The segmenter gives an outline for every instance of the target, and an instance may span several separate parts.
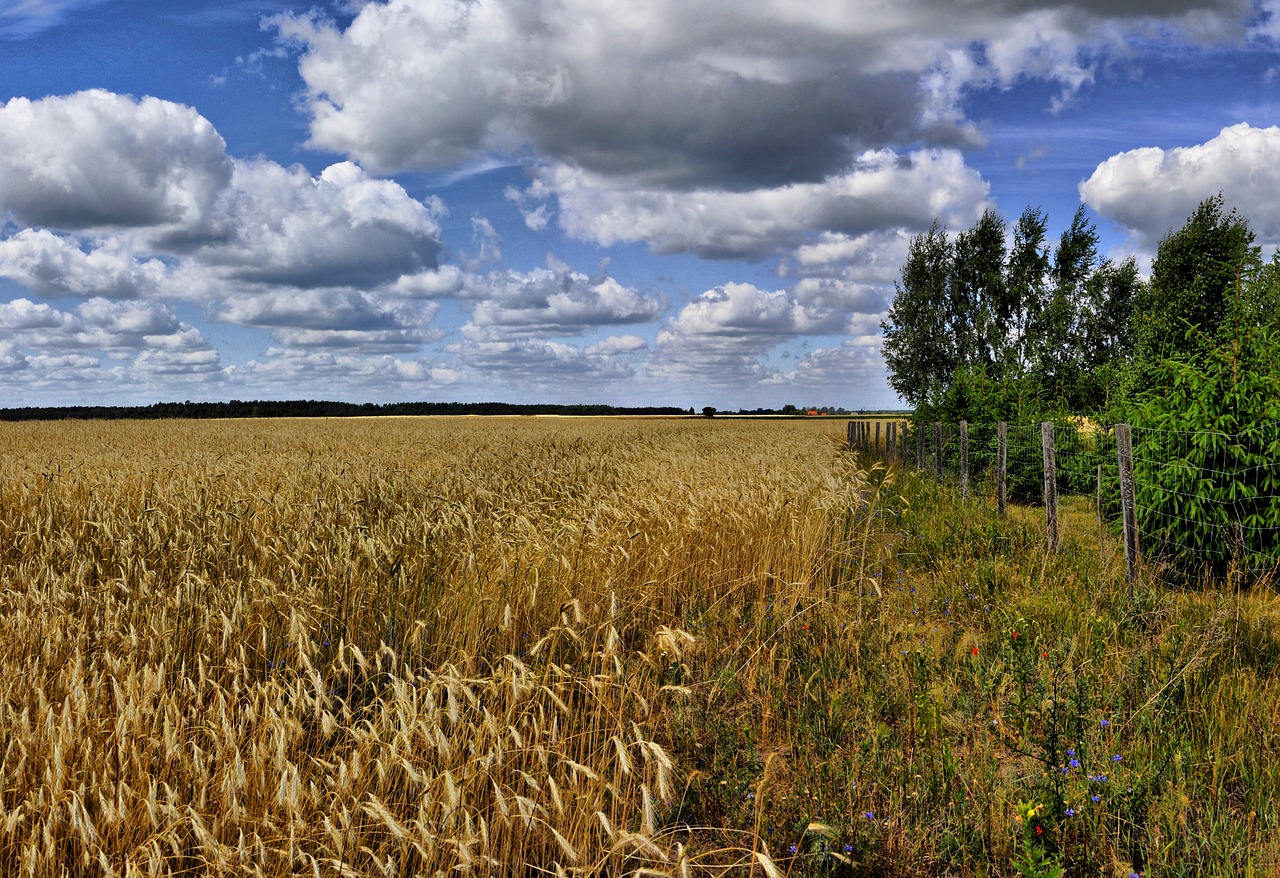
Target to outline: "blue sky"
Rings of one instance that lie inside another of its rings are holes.
[[[387,2],[0,0],[0,406],[274,398],[576,402],[728,408],[817,404],[876,409],[899,404],[886,383],[878,330],[909,240],[936,219],[959,231],[990,206],[1014,219],[1029,203],[1046,210],[1055,236],[1082,202],[1102,235],[1104,254],[1149,262],[1159,238],[1217,191],[1249,219],[1268,255],[1280,239],[1280,3],[1275,0],[970,0],[699,0],[391,0]]]

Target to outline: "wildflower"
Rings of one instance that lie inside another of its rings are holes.
[[[1067,807],[1064,812],[1066,817],[1074,817],[1077,813],[1074,808]]]
[[[975,645],[971,648],[971,654],[976,657],[979,653],[979,647]]]
[[[850,844],[845,844],[844,849],[845,853],[852,853],[854,847]]]
[[[793,844],[789,846],[789,853],[794,854],[797,852],[797,845]]]
[[[1103,719],[1099,721],[1100,727],[1105,728],[1111,725],[1107,719]]]
[[[1096,803],[1100,802],[1100,796],[1096,794],[1095,794],[1090,797],[1092,802]]]
[[[1078,768],[1080,764],[1078,759],[1074,758],[1071,758],[1068,764],[1070,768]]]
[[[1112,758],[1112,762],[1118,762],[1122,761],[1122,755],[1118,754],[1114,754]]]
[[[1048,658],[1049,654],[1048,651],[1042,651],[1041,655],[1043,659],[1044,658]]]
[[[1019,635],[1018,631],[1014,630],[1012,633],[1012,637],[1013,639],[1017,639]]]
[[[870,811],[866,811],[865,814],[866,819],[870,820],[874,820],[875,816],[874,812]]]
[[[1069,757],[1075,757],[1077,752],[1073,749],[1068,749],[1066,752]]]

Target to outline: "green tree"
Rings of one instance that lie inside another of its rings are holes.
[[[989,369],[996,365],[1006,327],[999,322],[998,313],[1005,303],[1006,222],[997,212],[987,209],[972,228],[957,235],[953,246],[950,281],[948,318],[955,340],[957,365]]]
[[[947,319],[950,312],[949,279],[951,274],[952,246],[939,222],[935,220],[929,230],[916,236],[910,244],[900,281],[895,283],[895,298],[882,327],[884,334],[883,353],[888,370],[890,386],[911,406],[916,407],[949,384],[957,366],[956,343]]]
[[[1039,208],[1026,207],[1014,228],[1012,246],[1008,256],[1005,295],[996,316],[1007,329],[1005,361],[1005,374],[1023,373],[1031,366],[1030,327],[1039,320],[1046,294],[1046,284],[1050,263],[1049,250],[1046,244],[1047,218]]]
[[[1235,210],[1225,211],[1223,196],[1219,194],[1201,202],[1182,228],[1167,235],[1160,241],[1150,280],[1135,303],[1135,355],[1149,367],[1178,348],[1189,325],[1207,336],[1216,336],[1241,276],[1247,276],[1260,267],[1260,249],[1254,245],[1254,235],[1247,223]]]

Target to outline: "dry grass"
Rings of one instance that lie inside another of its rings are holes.
[[[772,869],[766,848],[744,841],[737,852],[693,853],[662,827],[684,780],[658,718],[692,694],[686,654],[704,645],[681,626],[691,607],[733,612],[784,591],[790,601],[822,602],[832,578],[842,517],[868,490],[863,476],[839,450],[844,422],[734,424],[702,421],[424,420],[22,424],[0,426],[0,868],[4,875],[393,875],[533,872],[674,874],[751,855]],[[759,642],[727,644],[747,668]]]

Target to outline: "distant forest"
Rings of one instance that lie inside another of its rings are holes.
[[[548,415],[593,416],[624,415],[691,415],[693,410],[674,407],[618,407],[606,405],[575,405],[437,402],[366,403],[362,404],[319,400],[251,401],[232,400],[228,402],[164,402],[146,406],[82,406],[0,408],[0,421],[88,419],[177,419],[339,417],[455,415]]]

